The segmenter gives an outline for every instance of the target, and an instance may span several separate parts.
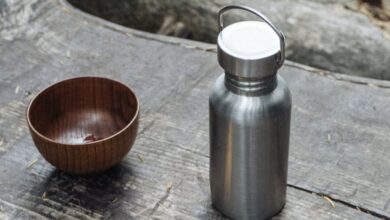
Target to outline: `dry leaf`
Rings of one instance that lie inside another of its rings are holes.
[[[336,207],[334,203],[329,197],[325,196],[323,196],[324,199],[330,203],[333,208],[335,208]]]
[[[170,189],[171,191],[173,184],[171,180],[170,182],[168,182],[166,190],[168,192],[170,192]]]
[[[47,193],[45,191],[42,195],[42,198],[45,202],[47,199]]]
[[[63,11],[70,14],[72,12],[66,7],[62,7]]]

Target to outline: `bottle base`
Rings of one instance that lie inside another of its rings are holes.
[[[286,202],[284,202],[280,208],[276,209],[277,210],[269,213],[270,214],[263,215],[247,213],[230,213],[226,212],[222,209],[217,206],[213,201],[212,203],[212,207],[221,214],[225,217],[235,220],[250,220],[254,219],[265,220],[270,219],[273,217],[274,217],[282,212],[286,204]]]

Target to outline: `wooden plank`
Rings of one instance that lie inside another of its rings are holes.
[[[8,181],[2,183],[0,203],[3,215],[10,219],[22,217],[69,218],[86,219],[90,218],[141,219],[146,218],[169,219],[224,219],[221,215],[212,209],[209,198],[208,175],[208,158],[202,156],[194,157],[192,152],[178,147],[172,147],[167,151],[169,145],[142,135],[138,141],[137,147],[126,159],[122,164],[101,175],[85,178],[67,175],[57,171],[46,163],[33,148],[28,137],[21,140],[18,146],[27,147],[28,151],[23,149],[13,150],[14,154],[27,158],[23,160],[18,160],[12,155],[2,159],[7,161],[2,163],[6,167],[14,167],[13,172],[3,172],[2,177],[7,177]],[[335,202],[335,208],[325,199],[317,195],[298,190],[294,188],[289,188],[287,205],[276,219],[379,219],[371,215]],[[24,164],[29,156],[33,158],[40,158],[30,169]],[[137,155],[143,157],[143,162],[139,159]]]
[[[30,2],[16,1],[9,5],[14,13],[0,16],[15,16],[15,20],[28,17],[24,24],[5,28],[0,25],[0,33],[7,33],[6,38],[0,36],[0,96],[0,139],[3,143],[0,147],[0,198],[5,218],[20,218],[27,216],[54,218],[66,217],[81,218],[210,218],[218,219],[222,217],[210,207],[208,179],[208,94],[213,83],[221,72],[217,65],[215,53],[206,51],[210,45],[152,35],[120,27],[80,13],[58,1],[35,0],[33,9]],[[389,155],[388,135],[390,127],[389,93],[390,83],[359,78],[350,78],[331,73],[326,73],[303,66],[288,62],[281,72],[291,87],[294,102],[289,171],[288,203],[280,218],[353,219],[364,219],[390,216]],[[131,152],[120,165],[102,175],[86,178],[67,175],[57,171],[40,157],[27,132],[24,116],[25,107],[33,95],[24,95],[28,91],[34,94],[54,81],[75,76],[90,74],[115,78],[133,87],[141,100],[141,125],[138,138]],[[332,208],[329,203],[317,194],[324,194],[335,200],[336,208]],[[353,206],[368,210],[370,214],[357,210]],[[30,14],[22,16],[31,7]]]

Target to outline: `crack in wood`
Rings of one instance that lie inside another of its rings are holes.
[[[297,186],[291,184],[287,184],[288,187],[315,195],[321,197],[326,197],[330,199],[331,201],[342,204],[350,208],[356,209],[367,214],[383,219],[390,219],[390,216],[386,216],[376,212],[360,206],[356,205],[353,204],[340,199],[335,198],[328,194],[323,193],[319,192],[312,191],[312,190]]]
[[[4,204],[14,208],[17,209],[22,210],[32,215],[33,216],[44,219],[47,219],[47,217],[39,213],[24,207],[10,202],[6,201],[2,199],[0,199],[0,203],[4,203]]]
[[[390,84],[386,81],[382,81],[383,84],[375,83],[371,81],[377,81],[374,79],[366,79],[366,78],[347,75],[345,75],[341,73],[336,73],[325,70],[319,69],[301,64],[289,61],[287,61],[284,65],[295,68],[307,71],[308,72],[327,77],[329,77],[335,80],[340,81],[356,84],[367,86],[371,86],[383,89],[390,89]],[[363,81],[366,80],[368,81]]]
[[[155,204],[150,214],[148,215],[151,216],[158,210],[158,209],[168,198],[171,192],[172,188],[171,184],[167,189],[165,193]]]

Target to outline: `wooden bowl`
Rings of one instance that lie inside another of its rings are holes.
[[[134,143],[138,128],[139,102],[133,91],[122,83],[110,79],[97,77],[80,77],[66,80],[57,83],[40,92],[31,102],[27,111],[27,120],[32,138],[39,151],[46,160],[59,169],[69,173],[78,174],[89,174],[103,171],[120,162],[129,151]]]

